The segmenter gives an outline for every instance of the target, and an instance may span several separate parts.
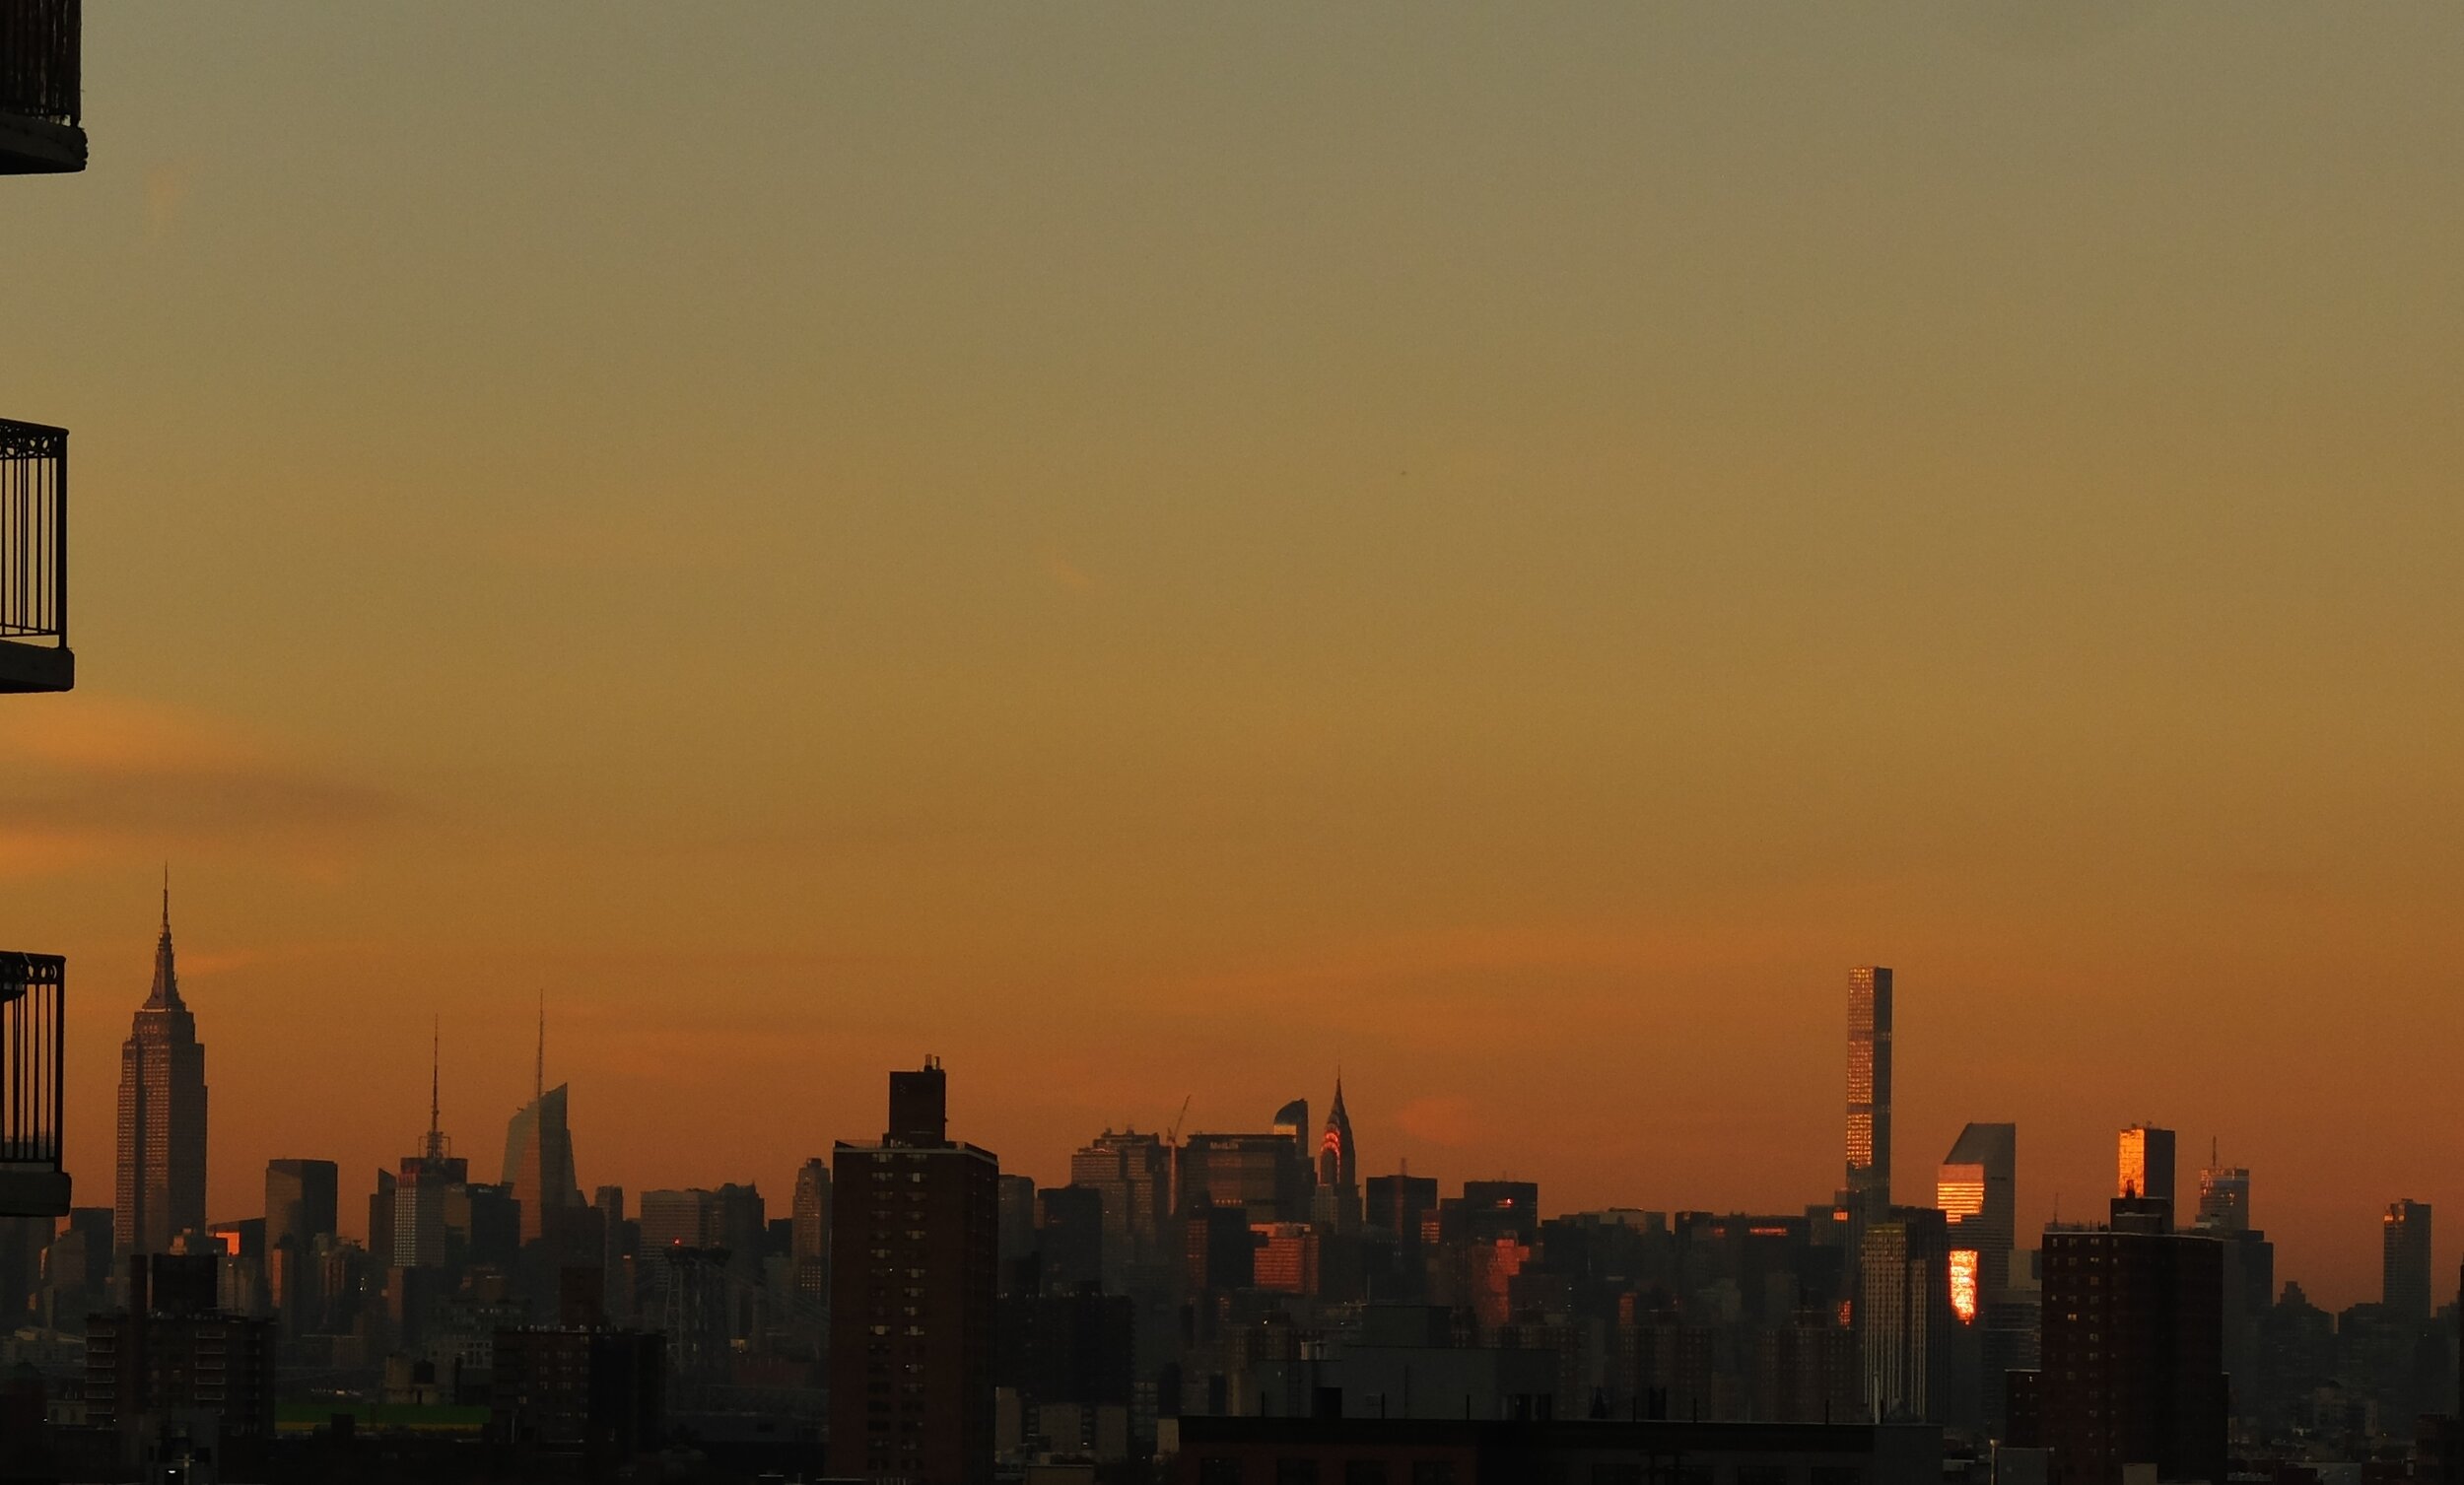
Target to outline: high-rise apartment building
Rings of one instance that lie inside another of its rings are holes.
[[[197,1038],[194,1015],[182,1000],[176,979],[167,886],[151,989],[124,1044],[118,1097],[118,1150],[114,1244],[122,1254],[168,1252],[175,1237],[204,1230],[208,1097],[204,1049]]]
[[[832,1474],[922,1485],[990,1485],[993,1460],[993,1318],[998,1263],[999,1162],[990,1150],[946,1140],[945,1081],[937,1061],[928,1058],[923,1073],[892,1073],[890,1128],[878,1144],[838,1143],[833,1151],[832,1324],[829,1356]]]
[[[2030,1380],[2034,1434],[2015,1442],[2050,1449],[2051,1485],[2121,1485],[2126,1465],[2154,1465],[2156,1480],[2224,1480],[2226,1463],[2227,1392],[2223,1358],[2223,1246],[2215,1239],[2172,1232],[2165,1208],[2149,1198],[2116,1199],[2111,1227],[2050,1230],[2044,1237],[2041,1367]]]
[[[1848,1049],[1845,1190],[1850,1203],[1864,1213],[1879,1218],[1890,1205],[1892,971],[1883,967],[1861,967],[1851,971],[1848,1000]]]
[[[2009,1286],[2016,1236],[2016,1127],[2013,1123],[1968,1123],[1938,1171],[1937,1204],[1949,1220],[1949,1243],[1953,1251],[1952,1298],[1963,1319],[1973,1319],[1987,1299]],[[1961,1251],[1973,1255],[1973,1266],[1966,1269],[1966,1289],[1963,1297]]]
[[[2396,1319],[2415,1322],[2427,1320],[2432,1312],[2431,1274],[2432,1252],[2432,1207],[2407,1198],[2389,1203],[2382,1219],[2382,1303]]]
[[[2121,1130],[2118,1141],[2116,1196],[2160,1201],[2172,1208],[2176,1192],[2176,1138],[2173,1130],[2139,1124]]]
[[[275,1341],[272,1322],[217,1309],[217,1259],[211,1253],[132,1255],[127,1264],[127,1305],[118,1313],[94,1316],[89,1319],[84,1397],[90,1423],[119,1432],[124,1457],[153,1457],[167,1435],[195,1428],[208,1420],[218,1464],[242,1478],[263,1476],[264,1451],[274,1440]]]

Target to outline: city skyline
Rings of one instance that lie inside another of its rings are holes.
[[[565,1112],[569,1081],[546,1087],[548,1008],[544,995],[535,1005],[535,1041],[529,1061],[531,1095],[514,1109],[508,1122],[506,1157],[499,1178],[512,1190],[539,1181],[536,1173],[544,1165],[566,1192],[565,1201],[580,1203],[584,1167],[574,1157]],[[1483,1173],[1472,1167],[1450,1165],[1441,1160],[1438,1173],[1451,1181],[1504,1179],[1540,1181],[1544,1210],[1551,1213],[1617,1208],[1718,1212],[1792,1212],[1826,1198],[1813,1193],[1761,1188],[1769,1199],[1706,1206],[1679,1191],[1663,1193],[1655,1199],[1638,1196],[1588,1201],[1562,1195],[1558,1185],[1527,1169]],[[336,1160],[340,1170],[340,1232],[365,1241],[369,1236],[362,1214],[367,1210],[366,1194],[393,1175],[397,1162],[389,1157],[359,1173],[354,1162],[325,1150],[294,1150],[284,1154],[267,1151],[261,1157],[236,1153],[232,1159],[254,1163],[251,1170],[235,1173],[231,1183],[242,1187],[240,1199],[227,1212],[208,1201],[206,1222],[220,1222],[250,1214],[248,1203],[260,1194],[267,1164],[284,1160]],[[788,1162],[788,1179],[779,1181],[777,1171],[749,1171],[735,1154],[712,1151],[665,1168],[666,1180],[608,1180],[606,1172],[590,1167],[588,1187],[618,1186],[637,1200],[644,1191],[700,1189],[725,1181],[758,1185],[766,1173],[774,1181],[774,1196],[786,1206],[799,1185],[802,1171],[819,1156],[797,1156]],[[2174,1160],[2175,1131],[2134,1120],[2107,1137],[2120,1149],[2121,1176],[2115,1177],[2112,1156],[2105,1156],[2105,1191],[2088,1191],[2063,1216],[2059,1192],[2045,1194],[2048,1208],[2042,1221],[2030,1218],[2024,1205],[2015,1225],[2016,1247],[2022,1251],[2057,1222],[2100,1221],[2101,1201],[2129,1180],[2135,1152],[2150,1132],[2159,1138],[2168,1168]],[[469,1161],[457,1154],[447,1161],[446,1152],[455,1147],[454,1120],[441,1114],[445,1059],[442,1018],[432,1025],[428,1075],[429,1118],[415,1158],[452,1167],[451,1180],[460,1181]],[[1903,1137],[1894,1134],[1876,1151],[1884,1167],[1906,1166],[1909,1173],[1895,1180],[1889,1194],[1896,1206],[1923,1208],[1953,1205],[1948,1193],[1938,1196],[1931,1174],[1936,1169],[1919,1161],[1912,1167],[1903,1157]],[[1111,1123],[1062,1137],[1065,1146],[1055,1160],[1039,1161],[1010,1154],[1003,1170],[1015,1172],[1034,1166],[1040,1184],[1047,1176],[1056,1182],[1072,1180],[1073,1156],[1090,1140],[1121,1134],[1160,1134],[1163,1124],[1150,1121],[1141,1132],[1135,1119],[1123,1119],[1117,1131]],[[1261,1132],[1296,1108],[1305,1113],[1309,1103],[1306,1093],[1270,1116],[1266,1110],[1273,1100],[1263,1094],[1250,1106],[1228,1114],[1223,1122],[1189,1121],[1186,1113],[1179,1116],[1183,1134]],[[2349,1299],[2337,1285],[2345,1281],[2327,1264],[2317,1272],[2302,1266],[2306,1250],[2278,1237],[2277,1278],[2301,1284],[2314,1298],[2344,1303]],[[1322,1136],[1300,1126],[1294,1130],[1314,1177],[1326,1166],[1337,1121],[1348,1136],[1350,1120],[1342,1109],[1341,1074],[1337,1071]],[[1896,972],[1891,968],[1866,965],[1849,971],[1852,1007],[1858,990],[1882,986],[1884,1007],[1882,1046],[1889,1046],[1899,1030],[1895,988]],[[168,889],[148,1006],[167,986],[182,1012],[190,1008],[178,998],[177,979],[171,967]],[[2009,1143],[2009,1125],[1966,1121],[1941,1169],[1946,1182],[1955,1162],[1976,1158],[1963,1153],[1971,1138],[1983,1133]],[[2372,1249],[2350,1299],[2368,1299],[2382,1283],[2383,1249]],[[1614,1177],[1582,1167],[1578,1153],[1570,1185],[1579,1190],[1613,1188]],[[2181,1191],[2176,1176],[2176,1215],[2185,1227],[2201,1213],[2202,1190]],[[1859,1023],[1852,1008],[1848,1042],[1852,1121],[1859,1105],[1854,1098]],[[1885,1112],[1875,1127],[1884,1132],[1893,1128],[1887,1111],[1897,1095],[1898,1081],[1891,1077],[1880,1084],[1880,1104]],[[2436,1284],[2444,1270],[2436,1253],[2426,1255],[2434,1305],[2446,1302]],[[524,1238],[536,1236],[541,1215],[525,1200],[519,1217]],[[615,1144],[608,1163],[619,1170],[630,1170],[623,1144]],[[395,1218],[406,1232],[418,1228],[407,1207],[400,1207]],[[2264,1193],[2269,1183],[2264,1170],[2248,1180]],[[2251,1197],[2245,1185],[2239,1212],[2246,1222]],[[474,1037],[471,1045],[485,1047],[498,1039]],[[843,1130],[828,1137],[833,1145],[852,1136]],[[997,1123],[986,1125],[985,1132],[998,1142]],[[2022,1164],[2023,1181],[2032,1178],[2033,1162]],[[1404,1154],[1398,1169],[1410,1170],[1413,1157]],[[1392,1172],[1363,1169],[1358,1179]],[[664,1117],[662,1110],[645,1111],[653,1121]],[[398,1161],[405,1174],[412,1168],[412,1156]],[[474,1112],[464,1116],[486,1122],[488,1114]],[[1432,1175],[1426,1160],[1414,1175]],[[424,1219],[432,1225],[440,1219],[431,1211]],[[2374,1229],[2362,1228],[2359,1236],[2366,1239]],[[544,1121],[536,1111],[550,1111]],[[2420,1189],[2436,1188],[2425,1181]],[[80,1205],[91,1204],[81,1193]],[[1359,1186],[1350,1186],[1356,1200]]]
[[[2371,1218],[2399,1195],[2464,1210],[2464,1132],[2446,1067],[2464,1032],[2456,650],[2453,193],[2458,20],[2088,5],[2055,18],[1908,6],[1863,16],[1595,9],[1508,36],[1469,14],[992,17],[962,35],[915,14],[421,11],[355,17],[91,7],[82,96],[103,128],[84,173],[12,180],[12,318],[0,412],[77,433],[78,690],[0,708],[0,941],[69,957],[68,1163],[101,1205],[114,1054],[143,982],[154,866],[180,863],[183,979],[215,1049],[210,1216],[245,1208],[260,1157],[330,1154],[353,1186],[418,1144],[427,1020],[446,1023],[445,1118],[482,1167],[532,1084],[525,1016],[548,993],[584,1184],[764,1180],[869,1124],[859,1075],[929,1047],[965,1069],[972,1121],[1046,1180],[1104,1125],[1255,1127],[1258,1097],[1324,1096],[1339,1063],[1372,1169],[1537,1177],[1552,1203],[1760,1206],[1836,1188],[1840,967],[1898,966],[1897,1194],[1974,1119],[2023,1125],[2020,1230],[2104,1199],[2116,1128],[2145,1117],[2243,1168],[2286,1275],[2339,1300],[2374,1293]],[[790,1117],[758,1094],[836,1070]],[[706,99],[683,119],[628,101]]]

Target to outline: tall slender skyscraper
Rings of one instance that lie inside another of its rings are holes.
[[[441,1042],[432,1035],[432,1091],[430,1123],[419,1154],[402,1159],[391,1191],[390,1264],[406,1268],[434,1268],[445,1265],[447,1254],[446,1195],[448,1187],[467,1183],[467,1160],[451,1154],[450,1143],[441,1129]]]
[[[829,1246],[833,1192],[829,1161],[813,1157],[799,1167],[793,1188],[790,1235],[791,1277],[796,1293],[809,1297],[816,1305],[826,1305],[828,1297]]]
[[[1892,1005],[1892,971],[1882,966],[1852,969],[1848,1000],[1848,1061],[1846,1141],[1846,1191],[1851,1203],[1878,1220],[1889,1207]]]
[[[562,1214],[585,1206],[575,1169],[568,1115],[568,1085],[544,1088],[544,1006],[542,1002],[532,1100],[514,1113],[509,1124],[500,1181],[511,1187],[520,1209],[520,1238],[524,1243],[548,1235]]]
[[[194,1016],[179,996],[169,917],[167,881],[152,987],[124,1044],[118,1098],[118,1157],[114,1222],[115,1246],[122,1254],[167,1252],[177,1235],[204,1230],[207,1111],[204,1050],[197,1038]]]

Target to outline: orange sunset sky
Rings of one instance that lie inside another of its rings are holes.
[[[85,174],[13,184],[1,236],[0,414],[72,428],[76,693],[0,705],[0,943],[71,956],[71,1158],[81,1203],[109,1202],[117,1046],[145,990],[166,859],[185,989],[209,1051],[212,1216],[255,1214],[268,1157],[341,1160],[346,1223],[425,1126],[430,1018],[443,1018],[445,1127],[492,1176],[544,993],[584,1187],[759,1182],[781,1212],[796,1161],[880,1129],[884,1070],[938,1052],[952,1071],[953,1130],[1049,1183],[1103,1126],[1254,1128],[1295,1095],[1322,1113],[1340,1065],[1367,1171],[1540,1180],[1545,1207],[1799,1208],[1839,1184],[1846,970],[1897,967],[1898,1195],[1917,1200],[1964,1120],[2019,1121],[2021,1226],[2100,1210],[2119,1125],[2145,1118],[2247,1167],[2284,1276],[2332,1306],[2376,1296],[2379,1208],[2405,1194],[2439,1204],[2441,1270],[2464,1249],[2464,8],[1942,4],[1790,5],[88,7]]]

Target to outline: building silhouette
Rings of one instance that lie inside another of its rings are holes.
[[[836,1476],[927,1485],[990,1485],[993,1462],[993,1318],[998,1261],[998,1161],[991,1151],[947,1141],[946,1081],[937,1061],[928,1058],[923,1070],[891,1074],[890,1126],[878,1144],[839,1143],[833,1151],[832,1327],[829,1364],[831,1472]]]
[[[2176,1191],[2176,1140],[2174,1131],[2137,1123],[2121,1131],[2118,1141],[2116,1195],[2161,1201],[2171,1210]]]
[[[1852,969],[1848,996],[1848,1046],[1845,1202],[1863,1214],[1880,1218],[1890,1203],[1892,970],[1878,966]]]
[[[1355,1139],[1345,1105],[1341,1081],[1338,1074],[1332,1105],[1316,1150],[1316,1186],[1312,1214],[1315,1221],[1331,1225],[1340,1233],[1355,1233],[1361,1225],[1363,1212]]]
[[[2040,1371],[2016,1379],[2014,1413],[2029,1420],[2016,1444],[2050,1450],[2051,1485],[2121,1485],[2128,1465],[2154,1465],[2156,1480],[2224,1480],[2227,1459],[2227,1387],[2223,1355],[2223,1245],[2210,1238],[2172,1232],[2168,1206],[2154,1198],[2115,1198],[2109,1227],[2048,1230],[2043,1247],[2044,1287]]]
[[[118,1096],[118,1149],[114,1248],[122,1254],[168,1252],[176,1237],[204,1231],[208,1095],[204,1048],[198,1040],[194,1015],[182,1000],[176,979],[167,885],[151,988],[124,1043]]]
[[[432,1044],[432,1094],[430,1122],[419,1152],[403,1158],[390,1183],[388,1267],[404,1269],[432,1269],[445,1267],[448,1257],[447,1190],[468,1183],[467,1160],[451,1153],[450,1143],[441,1128],[440,1079],[441,1049]],[[379,1181],[379,1195],[385,1194],[389,1183]]]
[[[568,1086],[561,1084],[554,1088],[541,1090],[510,1118],[501,1178],[521,1204],[521,1237],[525,1243],[549,1235],[561,1215],[586,1205],[576,1177],[568,1119]]]
[[[266,1274],[284,1334],[296,1335],[320,1306],[317,1253],[319,1239],[330,1242],[338,1232],[338,1169],[334,1162],[309,1159],[276,1159],[268,1162],[265,1180],[264,1234]]]
[[[1172,1151],[1158,1134],[1106,1130],[1071,1156],[1070,1185],[1096,1191],[1102,1205],[1103,1283],[1109,1292],[1126,1293],[1131,1281],[1145,1278],[1170,1262],[1163,1237],[1171,1208]]]
[[[2210,1166],[2202,1171],[2196,1219],[2200,1226],[2222,1232],[2245,1232],[2251,1228],[2250,1174],[2247,1168],[2220,1166],[2212,1160]]]
[[[1191,1133],[1180,1148],[1177,1207],[1186,1214],[1194,1203],[1244,1209],[1250,1222],[1307,1221],[1311,1211],[1314,1177],[1305,1128],[1286,1131],[1287,1124],[1279,1115],[1273,1131],[1261,1133]]]
[[[1856,1313],[1866,1402],[1873,1422],[1938,1421],[1950,1401],[1955,1365],[1952,1336],[1959,1321],[1952,1312],[1949,1272],[1950,1245],[1945,1214],[1931,1208],[1898,1208],[1882,1220],[1866,1222],[1862,1231]]]
[[[276,1360],[273,1322],[218,1309],[217,1257],[200,1254],[138,1254],[127,1258],[127,1305],[119,1312],[89,1316],[84,1397],[91,1424],[117,1433],[121,1464],[165,1465],[199,1456],[244,1474],[260,1468],[274,1434]],[[148,1479],[189,1479],[185,1470],[157,1468],[145,1474]]]
[[[2392,1318],[2407,1322],[2426,1321],[2431,1314],[2432,1211],[2430,1205],[2406,1198],[2389,1203],[2382,1218],[2382,1303]]]
[[[829,1162],[817,1157],[806,1161],[798,1170],[792,1194],[790,1238],[791,1279],[797,1293],[817,1304],[827,1304],[833,1194]]]

